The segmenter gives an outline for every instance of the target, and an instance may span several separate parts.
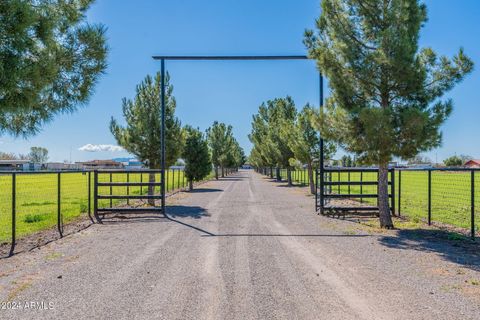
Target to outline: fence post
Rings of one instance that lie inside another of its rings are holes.
[[[143,173],[140,173],[140,183],[143,183]],[[143,187],[144,186],[140,185],[140,195],[143,195]]]
[[[363,195],[363,171],[361,171],[360,174],[360,194]],[[361,197],[360,200],[361,203],[363,203],[363,197]]]
[[[96,169],[94,172],[94,215],[97,221],[97,222],[102,223],[98,215],[98,172]]]
[[[351,188],[350,184],[351,180],[351,175],[349,170],[347,174],[348,176],[348,193],[350,196],[351,192]]]
[[[314,183],[315,191],[315,211],[319,210],[318,209],[318,178],[319,172],[317,168],[315,171],[314,169],[315,175]]]
[[[88,213],[89,217],[93,224],[94,221],[91,215],[91,171],[88,171],[88,198]]]
[[[130,181],[129,173],[127,171],[126,177],[127,183],[131,182]],[[126,191],[128,197],[129,194],[129,186],[128,184],[126,190],[127,189]],[[129,205],[129,198],[127,198],[127,205]]]
[[[178,168],[177,173],[177,188],[175,189],[180,189],[180,168]]]
[[[332,182],[333,180],[333,173],[331,172],[329,172],[329,181]],[[332,193],[332,188],[333,188],[332,184],[330,184],[328,189],[330,194]]]
[[[400,218],[401,214],[401,184],[402,178],[401,180],[402,174],[402,170],[399,170],[398,185],[399,186],[398,191],[398,215]]]
[[[168,193],[169,189],[168,191],[169,181],[169,169],[166,169],[165,172],[165,192]]]
[[[431,188],[431,174],[432,172],[429,168],[428,173],[428,225],[431,225]]]
[[[338,182],[341,182],[341,174],[339,169],[338,174]],[[340,184],[338,184],[337,188],[337,190],[338,188],[337,193],[340,194]]]
[[[471,237],[473,241],[475,238],[475,171],[473,170],[471,170]]]
[[[396,215],[395,200],[395,170],[393,167],[391,170],[391,199],[392,211],[393,215]]]
[[[9,256],[13,255],[15,247],[16,237],[16,173],[12,173],[12,240],[10,252]]]
[[[61,238],[63,236],[61,213],[61,174],[59,171],[57,174],[57,227]]]
[[[113,189],[112,185],[110,185],[110,195],[114,194],[113,193]],[[113,206],[113,201],[111,197],[110,199],[110,208],[114,207]],[[113,179],[112,181],[112,174],[111,172],[109,176],[110,178],[110,183],[112,183]]]

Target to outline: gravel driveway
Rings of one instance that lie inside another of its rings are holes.
[[[288,188],[249,171],[240,171],[237,175],[203,184],[194,193],[181,193],[167,199],[169,218],[120,219],[92,227],[31,252],[0,260],[0,301],[13,301],[6,310],[0,308],[0,319],[279,319],[480,319],[480,278],[478,253],[450,243],[435,243],[393,231],[379,233],[361,228],[355,223],[314,215],[312,198],[305,195],[305,188]]]

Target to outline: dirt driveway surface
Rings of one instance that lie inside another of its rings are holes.
[[[47,245],[35,251],[0,260],[0,301],[16,302],[0,309],[0,319],[308,319],[480,319],[480,279],[478,252],[468,252],[460,246],[429,241],[395,232],[376,233],[358,227],[355,223],[314,215],[312,198],[299,188],[287,188],[250,171],[241,171],[236,175],[201,185],[196,192],[179,194],[168,199],[169,218],[122,219],[102,225],[95,225],[83,231]]]

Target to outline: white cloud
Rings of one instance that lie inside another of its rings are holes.
[[[124,151],[124,149],[120,146],[108,144],[86,144],[78,149],[79,151],[94,152],[99,152],[103,151],[110,152],[117,152]]]

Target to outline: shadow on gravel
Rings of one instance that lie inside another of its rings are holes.
[[[231,233],[233,234],[211,234],[208,236],[223,237],[355,237],[370,237],[370,235],[356,235],[334,234],[237,234]]]
[[[199,188],[197,189],[193,189],[192,191],[188,191],[188,193],[201,193],[216,192],[220,192],[224,191],[220,189],[208,188]]]
[[[102,224],[111,224],[134,223],[143,223],[148,222],[146,223],[159,222],[166,222],[165,218],[163,214],[133,214],[125,215],[120,213],[118,214],[109,216],[102,219]]]
[[[284,182],[281,183],[283,184],[279,184],[275,186],[277,187],[284,188],[303,187],[307,187],[309,185],[303,184],[295,184],[295,183],[291,185],[289,185]]]
[[[384,236],[379,238],[379,242],[387,247],[402,250],[415,250],[435,253],[447,260],[459,264],[476,271],[480,271],[480,243],[471,241],[468,238],[448,231],[442,230],[414,229],[416,230],[399,230],[396,236]]]
[[[170,205],[166,207],[166,212],[169,217],[172,218],[181,217],[179,218],[190,217],[198,219],[199,219],[205,216],[209,216],[208,212],[203,207],[195,206]]]

